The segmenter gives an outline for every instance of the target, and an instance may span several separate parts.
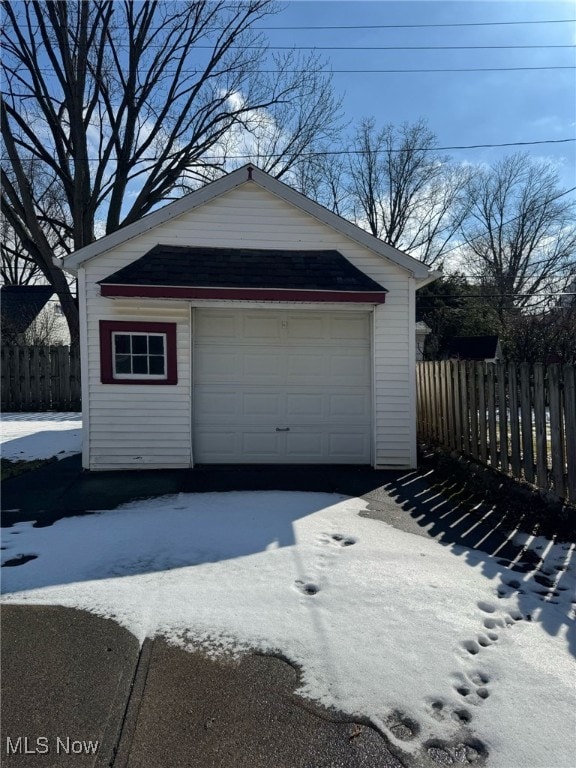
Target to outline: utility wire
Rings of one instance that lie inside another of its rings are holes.
[[[314,157],[320,157],[338,155],[352,155],[379,154],[385,152],[397,153],[414,152],[433,152],[488,148],[495,148],[542,145],[570,143],[576,142],[576,138],[566,138],[564,139],[546,140],[519,142],[492,143],[469,145],[457,145],[437,147],[407,148],[399,148],[375,150],[319,150],[311,152],[304,152],[300,154],[301,158],[306,159]],[[211,155],[204,155],[197,159],[209,162],[221,162],[233,160],[244,160],[256,162],[261,153],[256,153],[241,155],[232,155],[224,154],[219,156]],[[262,156],[269,159],[282,157],[285,153],[271,153],[261,152]],[[88,161],[98,161],[102,158],[95,157],[81,158]],[[149,158],[150,162],[155,162],[154,158]],[[7,156],[1,160],[10,160]],[[167,160],[173,159],[169,156]],[[143,158],[141,162],[146,162]]]
[[[286,30],[292,31],[299,30],[303,31],[312,30],[316,31],[321,30],[349,30],[358,29],[362,30],[383,29],[435,28],[472,27],[497,26],[551,24],[575,23],[576,19],[549,19],[547,20],[527,20],[496,22],[483,22],[451,23],[405,24],[383,25],[333,25],[311,26],[290,26],[274,27],[262,26],[254,27],[255,30],[270,31],[281,31]]]
[[[495,22],[467,22],[415,24],[372,25],[331,25],[309,26],[258,26],[250,27],[254,31],[308,31],[341,30],[364,30],[387,29],[416,29],[439,28],[481,27],[524,25],[559,24],[575,23],[576,19],[548,19],[544,20],[526,20]],[[149,31],[160,31],[164,26],[150,26]],[[226,31],[229,27],[214,27],[210,31]],[[35,32],[39,30],[39,25],[34,25],[25,29]]]
[[[332,51],[418,51],[471,50],[514,50],[537,49],[572,49],[576,48],[575,44],[541,44],[527,45],[496,45],[416,46],[335,46],[311,45],[307,46],[293,45],[234,45],[228,46],[227,50],[255,50],[266,51],[270,50],[297,51],[311,50]],[[214,45],[195,44],[192,49],[212,50]],[[117,42],[114,47],[128,48],[131,44],[128,42]],[[163,44],[149,44],[145,48],[163,48]]]
[[[520,66],[518,67],[494,67],[472,68],[442,68],[410,69],[328,69],[322,74],[416,74],[482,72],[495,72],[561,70],[575,70],[576,66]],[[184,77],[190,77],[194,75],[203,75],[206,70],[163,70],[163,74],[168,75],[180,74]],[[258,74],[301,74],[303,70],[287,69],[285,70],[258,70]],[[45,74],[53,74],[53,70],[46,68],[38,68],[38,72]]]

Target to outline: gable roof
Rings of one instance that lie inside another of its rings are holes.
[[[188,247],[167,245],[157,245],[142,257],[102,280],[100,284],[152,286],[156,285],[206,287],[304,289],[339,291],[369,291],[385,292],[382,286],[357,268],[336,250],[275,250],[265,249]]]
[[[137,236],[186,213],[244,184],[250,183],[255,184],[309,214],[318,220],[409,272],[420,281],[428,282],[436,278],[437,273],[431,271],[421,262],[405,253],[385,243],[357,226],[337,215],[251,164],[247,164],[211,183],[175,201],[65,257],[63,263],[65,270],[74,271],[87,261]]]
[[[49,285],[9,285],[0,287],[1,309],[2,322],[10,327],[11,332],[23,334],[48,302],[54,293],[53,287]]]
[[[464,360],[488,360],[497,357],[498,351],[499,337],[496,335],[482,336],[456,337],[450,340],[448,344],[447,351],[448,357]]]

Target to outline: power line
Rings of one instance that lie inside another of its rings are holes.
[[[241,50],[256,50],[265,51],[269,50],[298,51],[310,50],[335,51],[418,51],[471,50],[514,50],[537,49],[572,49],[576,48],[575,44],[552,44],[546,45],[542,44],[530,45],[496,45],[412,46],[325,46],[316,44],[307,46],[291,45],[231,45],[226,49]],[[213,45],[194,44],[193,50],[213,50]],[[130,43],[128,42],[116,42],[115,47],[129,48]],[[163,48],[163,44],[149,44],[145,48]]]
[[[416,74],[451,73],[532,71],[559,70],[575,70],[576,66],[522,66],[518,67],[494,67],[472,68],[394,69],[327,69],[323,74]],[[204,75],[205,70],[163,70],[163,74],[170,75],[178,74],[182,76]],[[302,74],[302,70],[282,69],[284,70],[258,70],[258,74]],[[44,74],[53,74],[53,69],[39,68],[35,70]],[[225,69],[222,74],[226,73]]]
[[[303,31],[336,30],[352,30],[357,29],[362,30],[385,29],[434,28],[475,27],[521,25],[552,24],[575,23],[576,19],[550,19],[548,20],[527,20],[496,22],[479,22],[455,23],[407,24],[381,25],[332,25],[310,26],[292,26],[272,27],[264,26],[254,27],[255,30],[270,31],[294,31],[299,30]]]
[[[575,23],[576,19],[546,19],[544,20],[525,20],[494,22],[467,22],[408,24],[374,25],[329,25],[307,26],[258,26],[250,27],[254,31],[296,31],[353,30],[400,29],[454,28],[461,27],[484,27],[522,25],[560,24]],[[39,30],[39,25],[33,25],[25,29],[35,32]],[[149,31],[160,31],[164,26],[150,26]],[[210,31],[225,31],[229,27],[214,27]]]
[[[458,145],[434,147],[382,149],[372,151],[373,155],[385,152],[399,153],[412,152],[433,152],[488,148],[498,148],[571,143],[576,142],[576,138],[567,138],[563,139],[518,142],[492,143],[469,145]],[[349,150],[339,149],[308,152],[301,153],[300,157],[305,158],[338,155],[361,155],[370,153],[370,150]],[[224,155],[220,156],[206,155],[198,158],[199,160],[210,161],[251,160],[255,162],[254,158],[259,156],[259,152],[245,155]],[[261,153],[264,157],[272,159],[282,157],[284,153]],[[82,158],[89,161],[98,161],[102,158],[94,157]],[[9,157],[2,157],[5,162]],[[154,157],[149,160],[154,163]]]

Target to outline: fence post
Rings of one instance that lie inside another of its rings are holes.
[[[563,369],[564,391],[565,436],[566,440],[567,480],[568,497],[572,503],[576,503],[576,366],[572,365],[566,365]]]

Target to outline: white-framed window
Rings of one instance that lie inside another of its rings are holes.
[[[167,343],[166,333],[126,332],[112,332],[113,350],[113,374],[115,379],[141,379],[145,377],[151,379],[162,380],[167,378],[167,361],[166,357]]]

